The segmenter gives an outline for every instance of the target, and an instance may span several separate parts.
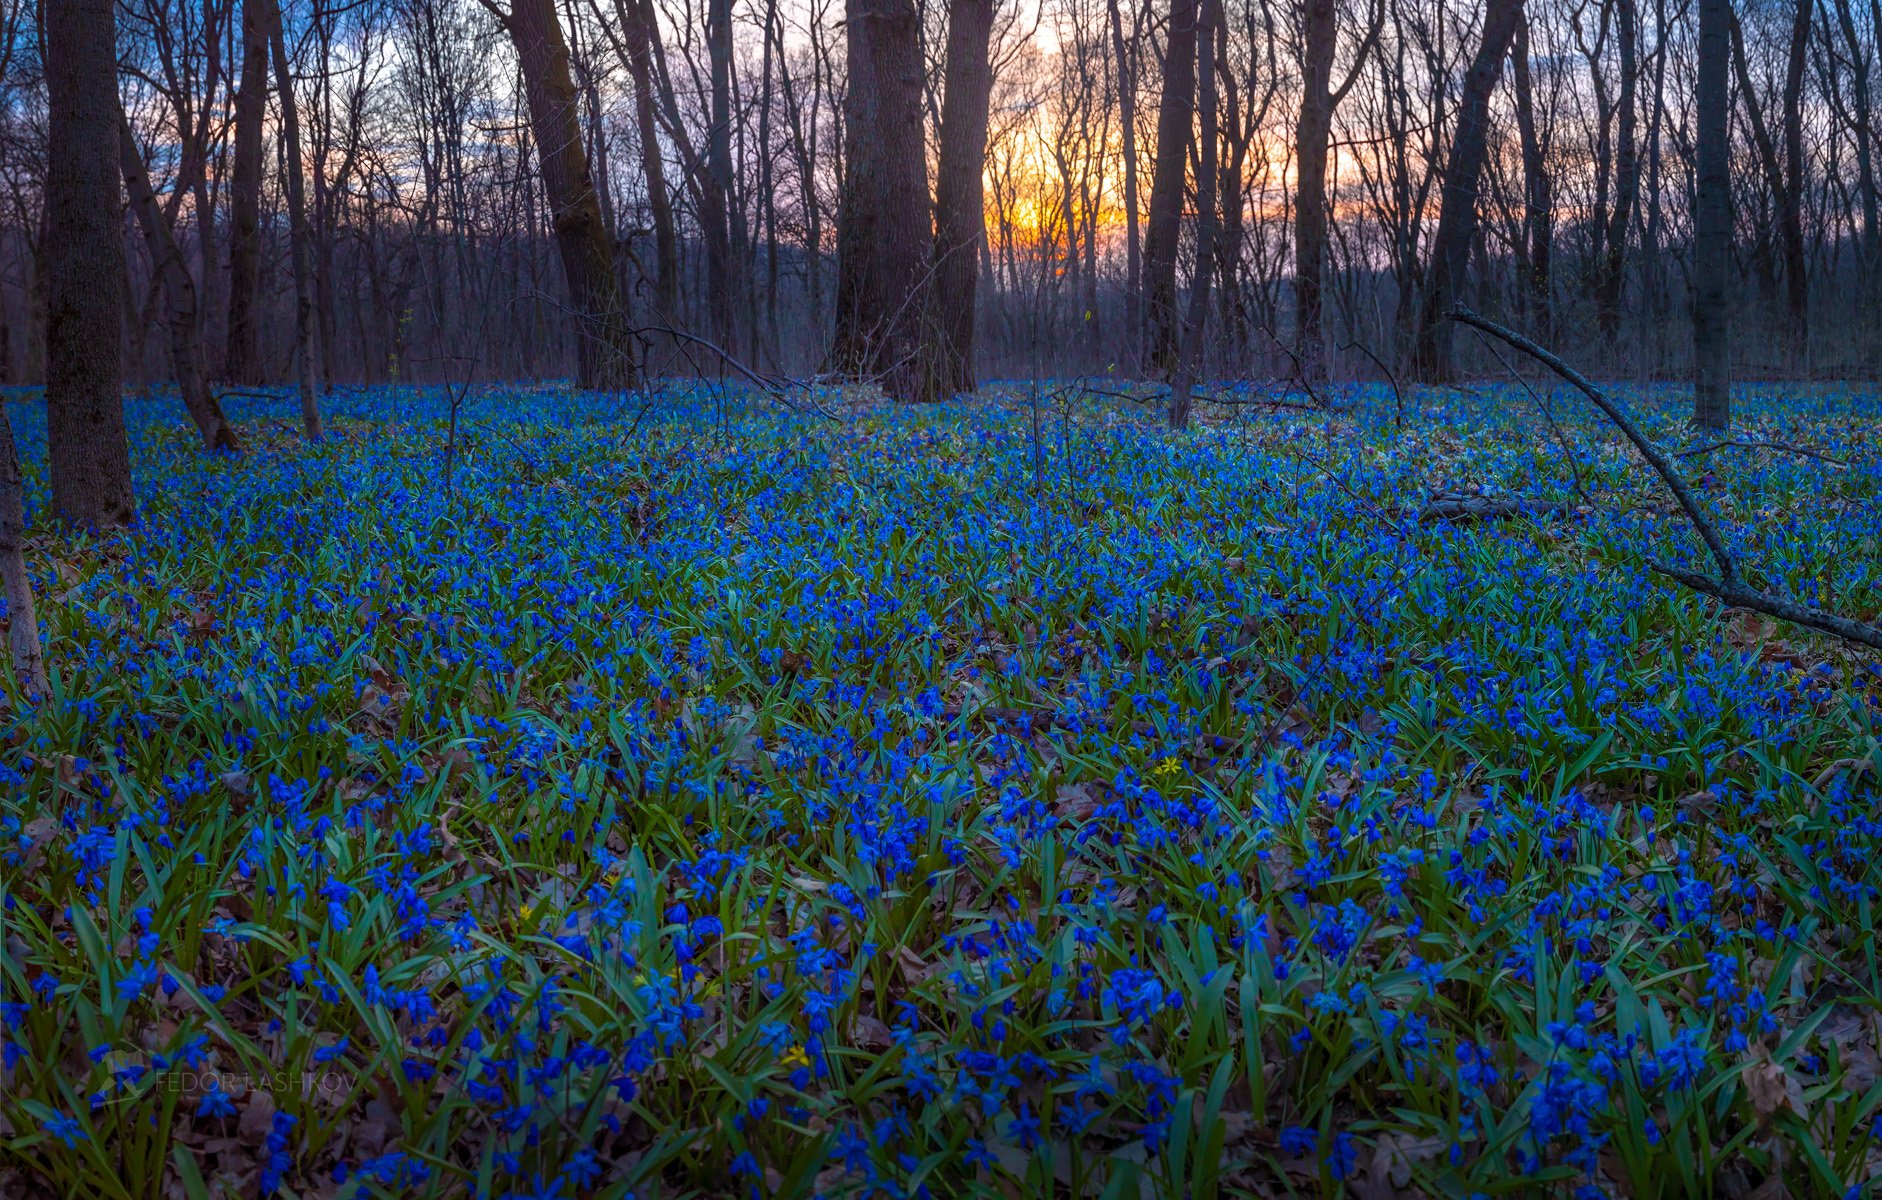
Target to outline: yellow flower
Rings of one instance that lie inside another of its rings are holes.
[[[779,1059],[782,1063],[792,1066],[809,1066],[809,1060],[801,1047],[793,1046]]]
[[[1182,769],[1181,765],[1177,757],[1172,755],[1162,759],[1152,772],[1159,777],[1167,777],[1180,773]]]

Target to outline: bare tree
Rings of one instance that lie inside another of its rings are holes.
[[[736,267],[731,225],[731,194],[735,185],[733,158],[732,73],[733,35],[731,0],[708,0],[706,30],[710,77],[710,109],[707,141],[707,169],[703,178],[701,219],[704,225],[707,252],[709,325],[715,339],[725,346],[734,345],[735,286],[733,280]]]
[[[1621,303],[1626,282],[1627,242],[1639,185],[1637,144],[1638,14],[1634,0],[1611,0],[1619,53],[1619,91],[1613,174],[1613,199],[1604,226],[1596,231],[1603,241],[1596,282],[1597,319],[1603,335],[1612,340],[1619,332]]]
[[[935,197],[935,238],[928,335],[931,340],[931,386],[942,395],[972,390],[975,385],[973,357],[979,266],[985,235],[985,203],[983,183],[992,77],[988,51],[993,19],[993,0],[950,0],[945,83]]]
[[[1412,363],[1418,377],[1429,383],[1448,383],[1455,377],[1449,311],[1462,291],[1476,229],[1479,185],[1487,153],[1490,120],[1489,103],[1522,13],[1521,0],[1487,0],[1481,35],[1475,57],[1465,77],[1442,187],[1439,218],[1424,283],[1420,325]]]
[[[281,13],[276,0],[245,0],[256,5],[259,19],[266,22],[281,114],[281,151],[290,216],[290,249],[295,292],[294,351],[303,434],[311,440],[321,439],[322,429],[316,376],[317,362],[314,340],[315,313],[311,231],[307,217],[299,113]]]
[[[50,476],[54,510],[70,526],[97,529],[128,524],[134,513],[128,441],[120,392],[121,290],[126,264],[120,237],[121,194],[117,160],[119,109],[113,0],[47,0],[44,9],[50,160],[46,179],[47,367],[46,393]]]
[[[1171,429],[1186,428],[1192,407],[1192,394],[1202,366],[1209,307],[1210,278],[1215,270],[1215,243],[1218,225],[1217,196],[1219,122],[1215,40],[1221,23],[1219,0],[1200,0],[1197,22],[1198,54],[1196,68],[1199,127],[1198,138],[1196,263],[1181,344],[1173,377],[1167,419]]]
[[[577,354],[579,385],[587,389],[622,390],[637,385],[638,373],[633,343],[618,288],[611,237],[603,221],[586,151],[567,45],[552,0],[515,0],[507,13],[492,0],[481,0],[510,37],[521,65],[544,191],[552,214],[552,224],[579,327]]]
[[[655,241],[654,293],[656,310],[663,322],[675,321],[678,308],[679,252],[671,199],[668,191],[656,117],[656,102],[651,44],[658,32],[649,0],[615,0],[622,27],[622,55],[628,66],[633,89],[635,121],[645,190]]]
[[[926,280],[932,243],[922,125],[919,19],[913,0],[847,0],[848,83],[844,101],[846,166],[838,218],[839,270],[835,342],[830,356],[833,369],[850,377],[879,379],[889,396],[910,401],[932,394],[919,361]]]
[[[1142,333],[1142,255],[1139,219],[1139,170],[1136,123],[1137,60],[1139,32],[1135,23],[1128,42],[1124,34],[1119,0],[1106,0],[1117,83],[1119,136],[1126,231],[1125,328],[1131,344],[1125,359],[1134,371],[1137,367],[1137,342]]]
[[[122,170],[131,208],[144,235],[154,274],[160,279],[168,310],[167,323],[173,370],[186,408],[209,451],[239,452],[239,441],[208,383],[201,344],[196,289],[190,273],[152,187],[136,138],[127,120],[120,117],[118,138]]]
[[[1176,287],[1176,270],[1187,165],[1195,113],[1197,0],[1172,0],[1165,38],[1162,94],[1159,107],[1152,184],[1146,232],[1146,333],[1143,341],[1146,364],[1165,376],[1175,369],[1180,331]]]
[[[1519,246],[1521,267],[1520,294],[1530,312],[1533,327],[1538,337],[1549,338],[1552,325],[1553,198],[1546,146],[1540,130],[1534,97],[1529,40],[1529,20],[1526,15],[1515,30],[1511,53],[1516,117],[1518,126],[1524,181],[1524,222]]]
[[[1326,177],[1330,133],[1335,109],[1357,81],[1385,22],[1385,0],[1375,0],[1371,21],[1346,80],[1337,88],[1331,87],[1331,74],[1337,47],[1337,0],[1305,0],[1303,8],[1304,40],[1302,64],[1302,90],[1295,139],[1297,181],[1294,212],[1295,288],[1297,323],[1297,349],[1305,371],[1316,378],[1324,368],[1325,334],[1322,318],[1322,297],[1327,249],[1328,213]]]
[[[258,313],[260,273],[263,246],[261,224],[264,136],[267,107],[270,41],[261,9],[266,0],[243,0],[241,22],[242,56],[240,83],[235,102],[233,167],[231,179],[231,232],[225,377],[236,384],[253,385],[263,382]]]
[[[1693,286],[1694,420],[1702,429],[1723,430],[1730,425],[1730,287],[1732,222],[1731,216],[1729,62],[1731,51],[1731,0],[1699,0],[1699,37],[1695,103],[1697,170],[1693,244]]]

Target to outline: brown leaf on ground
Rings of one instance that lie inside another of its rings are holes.
[[[257,1089],[243,1107],[237,1126],[237,1134],[243,1141],[256,1145],[263,1143],[271,1129],[276,1107],[272,1093]]]
[[[1804,1110],[1801,1085],[1795,1080],[1776,1062],[1768,1058],[1760,1058],[1749,1066],[1744,1073],[1747,1092],[1755,1109],[1761,1117],[1769,1117],[1786,1107],[1798,1115],[1803,1115]]]

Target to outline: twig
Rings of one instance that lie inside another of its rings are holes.
[[[1402,432],[1404,425],[1404,410],[1402,393],[1396,373],[1365,344],[1357,339],[1353,339],[1341,347],[1342,351],[1349,349],[1358,349],[1384,373],[1394,392],[1395,400],[1395,420],[1397,429]]]
[[[1678,452],[1676,456],[1682,459],[1701,456],[1730,447],[1776,450],[1825,462],[1846,469],[1851,465],[1849,461],[1803,447],[1775,441],[1741,439],[1733,438]]]
[[[1542,412],[1570,466],[1575,491],[1583,502],[1592,506],[1594,502],[1583,482],[1581,464],[1553,415],[1552,408],[1502,355],[1481,331],[1477,329],[1476,334],[1485,347],[1511,377],[1517,381]]]
[[[1627,415],[1580,374],[1553,353],[1520,334],[1494,323],[1461,305],[1451,310],[1450,318],[1490,334],[1543,363],[1587,396],[1622,432],[1667,484],[1687,517],[1706,544],[1719,568],[1718,579],[1650,559],[1648,568],[1729,605],[1753,610],[1876,649],[1882,649],[1882,628],[1754,589],[1743,583],[1720,533],[1699,507],[1688,486],[1666,455],[1653,445]]]
[[[1322,411],[1332,411],[1332,407],[1317,392],[1307,374],[1304,365],[1295,351],[1276,335],[1272,328],[1264,325],[1259,328],[1289,359],[1293,368],[1293,376],[1316,408]]]

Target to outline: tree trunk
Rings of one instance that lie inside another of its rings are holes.
[[[1783,101],[1783,133],[1785,148],[1785,170],[1780,217],[1788,314],[1797,350],[1807,364],[1809,353],[1808,287],[1803,220],[1805,173],[1803,134],[1803,89],[1813,17],[1813,0],[1796,0]]]
[[[1413,352],[1414,375],[1427,383],[1442,384],[1453,380],[1451,323],[1447,314],[1461,292],[1476,231],[1479,184],[1488,147],[1489,103],[1522,13],[1521,0],[1487,0],[1480,46],[1464,80],[1457,121],[1443,180],[1439,219],[1426,276],[1419,332]]]
[[[844,100],[846,149],[838,226],[839,274],[833,368],[847,377],[878,380],[889,396],[910,401],[934,394],[919,360],[925,303],[923,293],[933,240],[929,216],[921,100],[923,65],[918,42],[919,16],[913,0],[847,0],[848,84]]]
[[[172,365],[185,407],[201,434],[206,450],[240,453],[239,441],[209,386],[203,364],[195,285],[155,195],[131,126],[120,115],[119,140],[121,166],[130,205],[143,233],[155,277],[160,281],[168,309],[167,318]]]
[[[1529,53],[1528,22],[1526,16],[1515,31],[1511,57],[1524,179],[1525,208],[1523,234],[1525,244],[1525,278],[1520,281],[1531,316],[1531,332],[1538,341],[1546,344],[1552,336],[1551,267],[1553,243],[1553,214],[1552,185],[1536,119]]]
[[[44,9],[49,144],[53,147],[46,178],[47,402],[49,469],[54,511],[73,527],[98,529],[129,524],[133,513],[131,471],[121,392],[125,263],[120,230],[121,207],[117,157],[119,110],[113,0],[48,0]]]
[[[1126,233],[1126,305],[1125,328],[1131,342],[1124,357],[1132,374],[1139,368],[1137,344],[1142,328],[1142,255],[1139,222],[1138,159],[1136,137],[1136,74],[1134,67],[1137,38],[1135,25],[1128,48],[1123,34],[1119,0],[1107,0],[1113,53],[1116,59]]]
[[[637,386],[638,378],[632,339],[622,307],[613,264],[613,248],[603,221],[587,158],[567,48],[552,0],[516,0],[509,15],[500,17],[519,57],[544,189],[580,335],[577,348],[578,382],[586,390],[621,390]]]
[[[0,585],[4,588],[9,624],[8,640],[16,687],[25,698],[46,697],[50,691],[41,649],[33,594],[24,558],[24,480],[4,402],[0,404]]]
[[[974,346],[979,261],[985,234],[983,172],[988,131],[991,78],[989,51],[994,6],[992,0],[951,0],[935,206],[934,260],[928,335],[932,340],[931,385],[941,397],[975,389]]]
[[[1297,179],[1294,228],[1297,355],[1310,379],[1318,377],[1324,366],[1325,339],[1322,318],[1322,299],[1328,220],[1325,180],[1332,113],[1331,72],[1336,46],[1336,0],[1305,0],[1302,96],[1296,130]]]
[[[1146,334],[1144,340],[1145,364],[1166,377],[1175,369],[1179,334],[1176,289],[1176,265],[1195,100],[1197,0],[1171,0],[1151,193],[1146,232]]]
[[[1214,270],[1217,232],[1218,115],[1214,44],[1219,22],[1219,0],[1201,0],[1197,23],[1199,49],[1196,62],[1199,121],[1198,142],[1196,260],[1180,348],[1173,376],[1168,422],[1172,430],[1187,428],[1192,402],[1192,392],[1198,380],[1204,357],[1211,276]]]
[[[661,323],[677,322],[679,267],[677,238],[656,123],[654,86],[650,43],[653,36],[652,15],[644,0],[617,0],[617,8],[622,18],[629,71],[633,82],[636,128],[655,242],[655,306]]]
[[[1634,0],[1616,0],[1620,79],[1617,144],[1615,148],[1614,200],[1605,232],[1605,247],[1596,292],[1598,323],[1604,338],[1611,347],[1619,332],[1621,302],[1625,287],[1627,237],[1638,187],[1637,118],[1637,88],[1638,66],[1637,40],[1638,12]]]
[[[1849,51],[1854,79],[1852,124],[1858,159],[1858,183],[1864,230],[1860,250],[1863,316],[1859,318],[1858,333],[1867,351],[1871,371],[1882,371],[1882,227],[1875,160],[1875,132],[1872,126],[1871,48],[1857,28],[1849,0],[1836,0],[1836,17]],[[1879,36],[1873,29],[1869,37]]]
[[[734,314],[735,306],[729,201],[734,183],[732,136],[731,73],[733,46],[731,0],[708,0],[706,36],[710,74],[710,124],[707,141],[707,169],[703,182],[703,219],[706,250],[710,327],[720,344],[729,349],[734,345]]]
[[[295,359],[304,436],[315,441],[322,436],[316,375],[311,237],[306,211],[304,174],[298,111],[280,11],[275,0],[247,0],[257,5],[258,17],[267,24],[281,115],[281,136],[290,221],[290,249],[295,288]]]
[[[1693,259],[1694,420],[1702,429],[1725,430],[1730,424],[1730,284],[1732,228],[1731,213],[1729,73],[1731,0],[1699,0],[1698,64],[1695,100],[1697,169]]]
[[[1744,44],[1743,31],[1735,12],[1730,17],[1730,51],[1755,149],[1770,191],[1777,204],[1780,241],[1789,242],[1788,215],[1790,210],[1786,172],[1751,75]],[[1758,245],[1753,249],[1754,260],[1758,263],[1762,288],[1767,301],[1776,309],[1777,268],[1770,252],[1769,221],[1759,222]],[[1798,243],[1801,256],[1801,232]]]

